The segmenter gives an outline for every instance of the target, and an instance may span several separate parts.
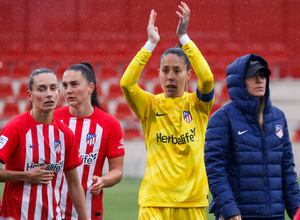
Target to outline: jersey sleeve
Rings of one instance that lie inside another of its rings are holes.
[[[81,165],[82,163],[82,161],[79,150],[79,146],[75,140],[75,137],[71,130],[68,128],[69,129],[66,133],[65,131],[66,137],[65,143],[66,145],[65,154],[64,171],[72,170],[72,169],[77,167]]]
[[[5,125],[0,135],[0,162],[2,163],[6,163],[13,153],[18,145],[19,139],[19,133],[17,127],[12,124],[13,123],[9,123]]]
[[[137,82],[141,74],[143,69],[152,54],[143,47],[137,54],[131,62],[127,68],[120,82],[120,85],[124,95],[127,102],[130,106],[133,111],[134,111],[138,118],[142,119],[149,114],[150,104],[149,100],[153,97],[153,95],[145,91],[138,86]]]
[[[122,129],[120,123],[115,119],[110,122],[113,123],[113,127],[112,125],[111,130],[108,135],[107,144],[107,158],[110,159],[122,156],[126,155],[125,154],[124,144],[123,137]]]
[[[191,41],[182,47],[184,51],[187,55],[190,61],[195,73],[196,74],[199,81],[198,80],[197,95],[198,99],[205,102],[209,102],[213,99],[214,95],[214,82],[213,75],[207,62],[193,41]]]

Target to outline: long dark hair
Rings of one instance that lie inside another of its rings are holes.
[[[92,105],[97,107],[104,111],[105,110],[101,107],[97,91],[97,84],[95,75],[94,70],[91,64],[87,62],[83,62],[79,64],[75,64],[69,67],[66,71],[71,70],[77,71],[81,71],[82,75],[87,81],[89,83],[93,82],[95,86],[95,88],[91,95],[91,103]]]

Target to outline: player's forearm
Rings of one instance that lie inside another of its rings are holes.
[[[2,169],[0,169],[0,182],[12,182],[21,181],[25,181],[29,180],[29,178],[26,172],[22,171],[14,171]]]
[[[106,174],[106,175],[102,177],[103,185],[102,189],[103,188],[111,187],[115,185],[121,181],[123,174],[123,170],[118,169],[114,169],[110,171]]]
[[[88,219],[87,209],[86,205],[86,201],[83,189],[80,183],[78,176],[77,169],[75,168],[71,170],[65,172],[65,176],[67,181],[68,186],[68,190],[72,203],[73,203],[76,210],[80,219],[83,220]]]
[[[88,219],[87,209],[86,206],[86,202],[84,193],[83,189],[81,185],[73,185],[72,183],[72,186],[68,187],[68,191],[72,202],[78,214],[80,220],[87,219]]]

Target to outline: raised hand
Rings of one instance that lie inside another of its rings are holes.
[[[187,33],[187,29],[189,21],[190,15],[190,10],[187,4],[183,2],[182,1],[180,6],[179,4],[178,7],[180,10],[181,11],[176,11],[176,15],[177,14],[179,18],[179,22],[177,27],[177,31],[176,31],[178,38],[179,38],[185,34]]]
[[[33,184],[47,184],[52,180],[54,176],[54,172],[52,171],[46,170],[44,169],[48,166],[46,165],[41,166],[35,167],[27,171],[26,170],[28,177],[28,181]]]
[[[155,27],[155,21],[157,13],[152,9],[150,15],[147,29],[148,35],[148,40],[153,43],[156,44],[160,41],[160,37],[158,33],[158,29],[159,28]]]

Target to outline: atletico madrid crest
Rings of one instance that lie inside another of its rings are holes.
[[[56,150],[57,153],[60,153],[61,151],[61,141],[57,140],[58,141],[54,141],[54,146]]]
[[[191,113],[188,111],[183,111],[183,117],[186,122],[189,123],[193,120]]]
[[[88,143],[91,147],[94,143],[95,145],[96,139],[96,134],[88,133],[86,139],[87,145]]]
[[[276,130],[276,135],[280,138],[282,138],[284,134],[283,135],[283,130],[282,125],[277,125],[275,126]]]

